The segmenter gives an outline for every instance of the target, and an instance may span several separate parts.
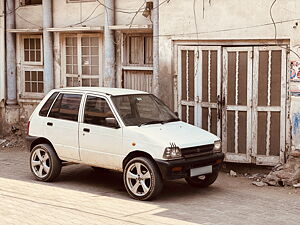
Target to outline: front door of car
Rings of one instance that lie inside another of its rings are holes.
[[[50,111],[48,116],[45,121],[45,132],[46,136],[50,141],[53,145],[59,157],[63,159],[67,159],[80,160],[79,152],[78,133],[78,117],[80,105],[81,104],[82,94],[66,93],[60,93],[56,99]]]
[[[119,125],[109,103],[105,97],[103,97],[92,95],[87,95],[83,114],[82,123],[79,124],[79,133],[80,153],[81,159],[84,163],[105,168],[114,169],[122,169],[122,159],[121,155],[122,151],[122,129]]]

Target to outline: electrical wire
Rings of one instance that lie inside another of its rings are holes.
[[[204,34],[208,34],[221,32],[234,31],[240,30],[249,29],[255,28],[268,26],[272,25],[273,27],[273,22],[269,23],[259,24],[257,25],[247,26],[235,28],[223,29],[211,31],[198,32],[199,35]],[[197,33],[195,32],[191,32],[189,33],[182,33],[164,34],[159,35],[157,36],[167,37],[178,36],[193,35],[197,35]],[[300,18],[293,18],[295,19],[284,20],[276,22],[274,23],[276,24],[280,24],[300,20]]]
[[[272,11],[272,10],[274,6],[277,1],[278,0],[274,0],[271,5],[269,11],[270,16],[272,21],[272,23],[274,27],[274,40],[276,45],[281,48],[291,52],[294,53],[300,60],[300,58],[299,54],[292,50],[291,48],[282,46],[278,43],[277,36],[277,30],[276,23],[273,16]]]
[[[129,24],[127,25],[129,25],[129,29],[132,27],[134,20],[143,7],[146,5],[146,1],[144,1],[144,2],[139,8],[135,14],[132,18]]]
[[[88,21],[91,21],[89,20],[91,17],[95,12],[100,5],[99,3],[91,12],[89,15],[90,16],[87,16],[84,20],[80,19],[81,21],[77,23],[70,25],[69,25],[65,27],[70,27],[82,24]],[[100,14],[97,15],[100,16],[104,13],[100,13]]]
[[[24,21],[28,23],[41,29],[43,28],[41,26],[34,23],[26,19],[20,15],[16,12],[15,13],[16,15]]]

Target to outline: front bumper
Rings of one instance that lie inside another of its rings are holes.
[[[163,179],[167,180],[171,180],[183,178],[190,176],[190,169],[195,168],[211,165],[213,166],[213,172],[218,172],[221,168],[222,163],[224,159],[224,153],[215,153],[210,155],[191,158],[186,159],[170,160],[171,161],[163,160],[155,160],[159,168],[162,175]]]

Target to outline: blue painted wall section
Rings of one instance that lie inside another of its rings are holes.
[[[293,116],[293,135],[295,135],[299,132],[300,118],[300,113],[298,112],[299,113],[294,113]]]

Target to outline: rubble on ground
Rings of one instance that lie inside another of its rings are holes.
[[[230,169],[229,175],[233,177],[237,177],[237,173],[235,171],[231,170]]]
[[[9,150],[15,148],[16,148],[19,150],[24,150],[26,149],[25,136],[25,129],[18,126],[19,125],[15,125],[11,127],[11,129],[10,133],[4,136],[0,136],[0,151],[3,150]]]
[[[248,177],[256,180],[252,184],[260,187],[268,185],[271,186],[292,186],[296,188],[300,188],[300,151],[296,150],[292,152],[291,152],[287,161],[285,164],[280,164],[276,165],[268,175],[257,176]]]

